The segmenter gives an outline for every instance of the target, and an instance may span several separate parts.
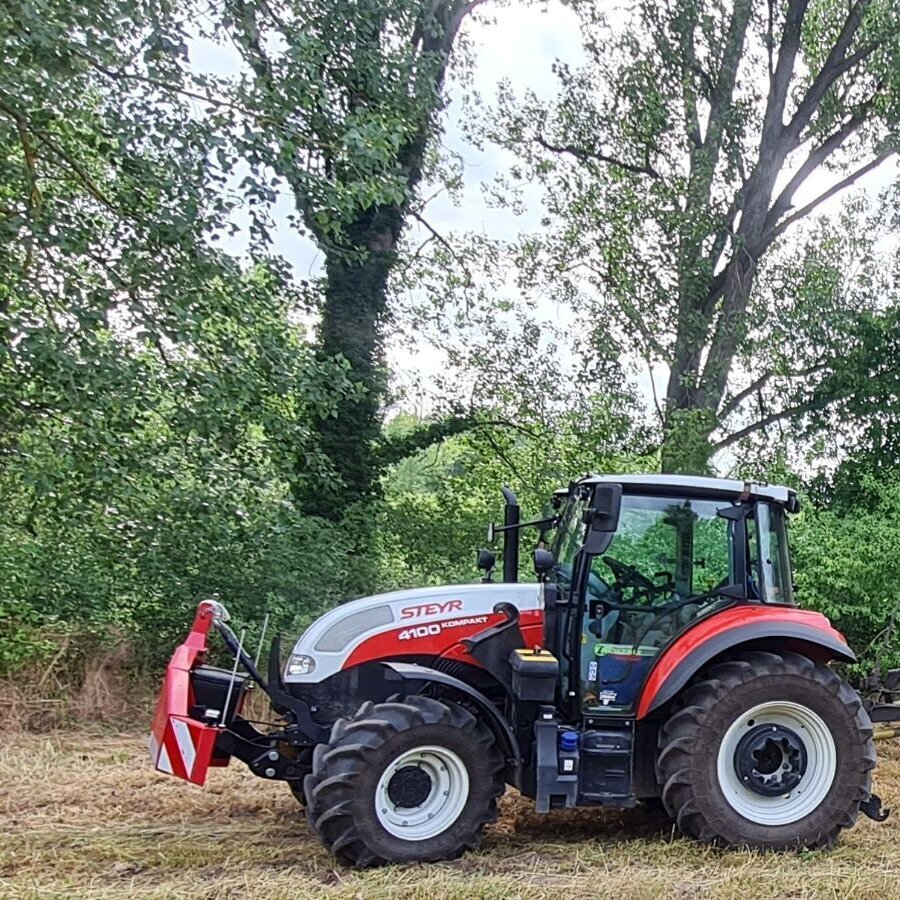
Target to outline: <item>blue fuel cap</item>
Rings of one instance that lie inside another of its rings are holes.
[[[579,736],[578,732],[574,731],[562,731],[559,736],[559,746],[562,751],[569,752],[577,751],[578,748]]]

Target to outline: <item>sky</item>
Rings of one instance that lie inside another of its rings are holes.
[[[552,0],[545,4],[490,6],[479,18],[470,18],[464,27],[474,54],[473,88],[490,104],[499,82],[509,79],[518,94],[530,89],[550,100],[557,91],[551,65],[559,58],[576,67],[583,57],[576,16],[559,2]],[[442,143],[463,160],[464,188],[456,202],[444,193],[430,202],[424,215],[431,226],[444,236],[457,231],[482,232],[494,238],[513,240],[520,233],[538,230],[544,206],[538,187],[525,188],[525,214],[516,217],[510,210],[492,207],[486,202],[484,188],[509,167],[513,158],[505,151],[488,145],[481,151],[467,142],[460,127],[466,112],[462,107],[462,90],[450,80],[450,100]],[[275,249],[291,263],[300,279],[318,273],[322,260],[312,243],[286,224],[293,201],[284,193],[275,208]],[[399,384],[410,385],[420,379],[425,383],[444,366],[441,357],[431,346],[417,351],[406,342],[391,341],[388,346],[389,363]],[[190,50],[193,67],[216,74],[233,74],[240,66],[235,50],[198,38]],[[883,167],[860,182],[860,186],[875,193],[897,175],[897,166]],[[831,183],[833,176],[823,173],[813,177],[797,197],[798,204],[814,197]],[[650,375],[644,368],[635,370],[637,389],[649,408],[652,401]],[[538,315],[558,323],[565,313],[547,302],[538,307]],[[653,370],[658,391],[664,392],[667,367],[660,365]],[[228,249],[240,253],[247,245],[247,234],[239,234]],[[826,212],[838,209],[840,196],[822,208]],[[420,225],[412,224],[414,241],[416,228],[424,238],[428,234]]]

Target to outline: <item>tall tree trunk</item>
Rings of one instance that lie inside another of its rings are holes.
[[[401,225],[401,210],[396,207],[380,207],[361,216],[347,231],[347,248],[330,252],[326,264],[325,301],[319,328],[318,353],[323,360],[342,356],[349,363],[351,379],[360,389],[360,395],[341,398],[333,415],[322,419],[317,424],[320,448],[334,468],[336,479],[328,484],[318,484],[308,489],[300,499],[306,513],[338,521],[349,502],[370,497],[377,492],[378,466],[371,450],[380,433],[380,412],[387,385],[381,326],[387,305],[387,284]]]

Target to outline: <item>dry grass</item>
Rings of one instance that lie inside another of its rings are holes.
[[[501,818],[486,836],[483,850],[450,864],[389,868],[361,873],[339,869],[313,838],[285,786],[260,782],[238,763],[212,773],[208,787],[200,789],[153,772],[147,760],[144,735],[91,734],[80,732],[7,736],[0,752],[0,896],[9,900],[24,898],[227,898],[281,900],[304,898],[551,898],[762,897],[829,897],[878,898],[900,896],[900,817],[879,825],[863,819],[831,853],[767,855],[713,850],[673,836],[668,823],[646,812],[581,811],[536,817],[529,803],[511,794],[504,799]],[[878,770],[878,788],[888,803],[900,806],[900,751],[891,747]]]
[[[146,718],[152,708],[157,684],[148,685],[146,679],[138,680],[131,674],[132,648],[125,641],[105,647],[73,640],[64,635],[56,638],[54,652],[48,659],[0,680],[0,732],[45,731],[68,727],[78,723],[121,725],[134,722],[140,715]]]

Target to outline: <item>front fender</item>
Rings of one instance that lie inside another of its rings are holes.
[[[411,664],[392,662],[381,663],[391,673],[403,681],[405,690],[409,693],[421,693],[427,686],[438,686],[451,696],[456,695],[475,706],[494,735],[506,761],[507,782],[518,786],[522,763],[519,745],[515,735],[504,718],[491,701],[479,691],[459,679],[447,674],[428,667]]]
[[[835,661],[855,662],[856,658],[843,637],[822,614],[798,608],[741,604],[728,608],[702,619],[676,639],[655,661],[643,688],[637,712],[637,719],[643,718],[673,699],[701,668],[720,655],[751,644],[758,649],[779,650],[790,649],[821,662]]]

